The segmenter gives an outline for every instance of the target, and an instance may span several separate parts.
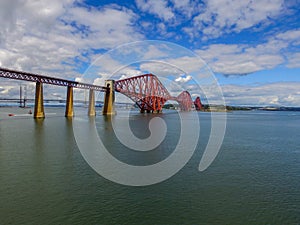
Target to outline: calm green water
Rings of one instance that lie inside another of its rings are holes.
[[[0,224],[201,224],[300,224],[300,112],[235,112],[227,114],[227,130],[221,150],[212,165],[204,172],[198,172],[198,165],[209,135],[210,113],[199,113],[201,124],[200,142],[196,151],[189,163],[178,174],[163,182],[155,185],[142,187],[129,187],[113,183],[103,178],[90,168],[81,155],[74,139],[72,121],[63,117],[64,110],[60,108],[46,108],[46,120],[34,120],[28,115],[10,117],[6,115],[11,112],[18,114],[26,113],[23,109],[0,108]],[[99,114],[96,119],[99,135],[111,142],[111,151],[118,159],[138,165],[157,162],[165,158],[171,153],[174,143],[173,139],[179,138],[175,131],[167,135],[167,140],[162,143],[161,153],[147,154],[143,157],[126,150],[117,148],[118,143],[114,136],[108,120]],[[143,115],[132,113],[132,129],[137,136],[145,137],[150,134],[146,127],[150,118],[156,115]],[[164,112],[161,116],[172,130],[178,130],[178,114]],[[81,109],[76,109],[76,116],[84,116],[86,112]],[[115,118],[123,119],[121,112]]]

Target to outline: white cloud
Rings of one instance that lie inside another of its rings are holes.
[[[144,60],[156,58],[159,58],[167,56],[167,54],[162,50],[164,50],[162,46],[162,45],[157,46],[153,45],[149,45],[147,49],[147,52],[144,53],[144,57],[143,58]]]
[[[122,43],[138,40],[142,37],[134,29],[134,22],[136,15],[131,11],[127,9],[104,8],[100,9],[78,7],[73,5],[73,1],[69,0],[62,1],[58,0],[49,1],[10,1],[6,0],[1,2],[1,11],[9,11],[8,17],[0,28],[1,39],[0,62],[2,66],[24,70],[40,72],[64,71],[68,78],[66,69],[73,73],[72,70],[76,68],[74,58],[78,57],[82,60],[86,61],[89,59],[81,56],[84,53],[92,54],[91,49],[108,49]],[[57,76],[64,76],[61,72]]]
[[[215,72],[227,75],[242,74],[246,74],[251,73],[262,70],[275,68],[277,66],[285,62],[284,55],[282,55],[282,50],[288,47],[289,43],[285,41],[271,39],[263,44],[255,45],[257,46],[231,44],[233,45],[217,44],[211,45],[207,47],[200,50],[196,50],[196,53],[207,62],[214,72]]]
[[[293,53],[288,55],[288,62],[287,67],[290,68],[299,68],[300,66],[300,54],[299,52],[297,53]]]
[[[158,17],[159,18],[165,20],[163,21],[168,21],[172,20],[175,16],[173,12],[171,7],[168,6],[168,1],[164,0],[136,0],[136,3],[137,5],[142,11],[151,13]]]
[[[185,16],[187,20],[188,19],[192,19],[192,16],[196,13],[202,10],[200,9],[203,7],[201,3],[198,2],[200,1],[186,0],[171,0],[174,6],[173,5],[174,11],[175,11],[180,14]]]
[[[203,3],[199,3],[199,1],[191,0],[136,0],[136,5],[141,11],[146,13],[151,14],[157,18],[162,20],[162,22],[158,22],[158,28],[163,35],[168,35],[168,33],[162,28],[162,24],[167,24],[172,26],[176,26],[181,24],[182,22],[186,22],[192,19],[195,14],[201,12],[203,7]]]
[[[125,67],[127,68],[122,68],[124,69],[120,70],[121,75],[122,73],[122,77],[127,78],[140,75],[144,74],[142,73],[143,72],[137,69],[134,69],[129,67]]]
[[[105,78],[104,80],[103,77],[98,77],[100,78],[96,78],[93,83],[95,85],[102,85],[103,86],[105,82]]]
[[[235,85],[226,85],[222,86],[223,93],[227,104],[230,105],[241,105],[239,104],[257,106],[259,105],[262,106],[268,106],[272,105],[277,106],[300,106],[300,92],[299,94],[300,86],[300,82],[292,82],[294,83],[286,82],[277,82],[279,83],[266,84],[257,86]]]
[[[92,8],[92,9],[73,7],[67,11],[67,14],[63,17],[65,21],[70,23],[75,22],[77,26],[85,28],[85,32],[81,33],[82,39],[80,45],[84,45],[83,47],[97,48],[108,49],[114,47],[120,44],[129,42],[139,40],[142,36],[135,32],[134,27],[134,22],[137,16],[130,10],[126,9],[117,9],[106,7],[100,10]]]
[[[204,35],[209,38],[215,38],[220,36],[221,34],[231,32],[239,32],[243,30],[254,26],[259,24],[263,22],[268,23],[271,18],[275,18],[283,12],[284,8],[284,0],[264,0],[258,1],[246,0],[242,1],[236,0],[207,0],[205,6],[205,10],[197,15],[193,20],[194,27],[193,32],[197,37],[200,30]]]
[[[276,39],[278,39],[286,41],[291,42],[296,45],[299,45],[300,43],[300,29],[295,29],[297,30],[289,30],[285,32],[277,34],[276,37]]]
[[[182,76],[175,79],[175,81],[181,83],[185,83],[191,80],[192,78],[192,76],[188,75],[189,76],[182,77]]]
[[[85,82],[84,78],[80,77],[76,77],[75,80],[77,82],[85,83]]]
[[[283,64],[290,68],[295,68],[300,66],[298,50],[300,42],[300,30],[296,29],[297,30],[289,30],[275,35],[268,38],[265,42],[254,45],[252,44],[213,44],[195,51],[199,56],[205,60],[212,69],[215,72],[227,75],[233,75],[246,74],[268,69],[272,69]]]
[[[203,71],[204,70],[205,72],[206,65],[204,61],[202,61],[202,59],[195,56],[183,56],[181,57],[168,59],[167,62],[171,65],[180,69],[182,75],[182,73],[188,74],[196,72],[198,76],[199,75],[201,78],[203,75],[207,76],[204,74],[203,73],[201,77],[199,72]]]
[[[160,61],[155,62],[155,61],[151,62],[142,62],[139,67],[141,71],[142,71],[145,73],[151,73],[157,76],[163,76],[161,77],[172,76],[177,76],[183,74],[184,72],[178,68],[173,66],[174,65],[169,64],[164,61],[158,62]]]

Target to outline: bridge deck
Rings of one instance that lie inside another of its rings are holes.
[[[90,89],[104,92],[109,89],[109,88],[102,86],[95,85],[72,81],[64,79],[46,76],[43,75],[26,72],[18,71],[0,67],[0,77],[19,80],[35,82],[39,82],[41,83],[54,85],[63,86],[68,86],[76,88],[85,89]]]

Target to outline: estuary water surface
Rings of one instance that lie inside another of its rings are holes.
[[[222,147],[216,159],[206,171],[198,172],[198,166],[210,133],[210,113],[199,112],[201,131],[198,147],[188,164],[175,175],[166,181],[153,185],[141,187],[133,187],[116,184],[98,175],[84,160],[77,146],[73,133],[72,120],[64,118],[64,108],[46,108],[46,118],[42,120],[34,120],[31,116],[23,115],[26,111],[15,108],[0,108],[0,224],[300,224],[300,112],[239,111],[227,113],[227,128]],[[99,136],[105,140],[113,155],[120,160],[136,165],[144,165],[157,162],[166,158],[171,153],[179,135],[178,114],[166,110],[160,117],[165,120],[170,131],[159,149],[142,156],[127,149],[119,148],[120,143],[115,137],[109,121],[105,116],[97,115],[96,122]],[[132,112],[130,116],[132,129],[136,136],[143,138],[149,136],[148,120],[157,115],[143,114]],[[75,112],[77,117],[85,117],[85,109],[78,108]],[[113,118],[122,120],[122,111]],[[14,117],[6,116],[11,112],[16,113]]]

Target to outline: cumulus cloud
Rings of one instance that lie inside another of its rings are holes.
[[[182,76],[175,79],[175,81],[181,83],[185,83],[191,80],[192,78],[192,76],[188,75],[189,76],[182,77]]]
[[[290,68],[299,68],[300,66],[300,53],[291,53],[293,54],[289,54],[288,57],[288,62],[287,67]]]
[[[187,0],[171,0],[171,1],[173,4],[173,10],[180,14],[185,16],[187,20],[188,19],[191,19],[194,14],[200,11],[203,6],[199,1]]]
[[[258,45],[242,44],[214,44],[209,46],[202,49],[196,50],[196,53],[207,62],[214,72],[220,73],[226,75],[236,75],[253,73],[254,72],[268,69],[272,69],[286,62],[286,55],[289,50],[293,44],[293,40],[289,39],[283,40],[275,37],[275,38],[272,37],[264,43],[256,44]],[[290,60],[296,59],[291,55],[289,59],[291,65],[296,63]]]
[[[193,20],[193,29],[188,30],[194,35],[198,36],[200,29],[206,38],[214,38],[218,37],[224,33],[233,32],[237,33],[245,29],[261,24],[262,22],[269,23],[271,19],[276,17],[281,14],[284,9],[284,0],[274,0],[276,1],[268,0],[255,1],[247,0],[243,1],[235,0],[231,1],[227,0],[206,0],[205,3],[205,10],[197,15]]]
[[[230,105],[240,105],[240,104],[252,106],[300,106],[300,83],[281,82],[277,82],[277,83],[257,85],[258,86],[234,85],[226,85],[222,86],[223,93],[227,104]]]
[[[151,13],[158,17],[159,18],[165,20],[163,21],[168,21],[173,19],[175,16],[173,12],[171,7],[168,6],[168,1],[164,0],[136,0],[136,3],[137,5],[142,11]]]
[[[276,37],[276,39],[282,40],[286,41],[291,42],[295,45],[299,45],[300,43],[300,29],[296,29],[294,30],[289,30],[285,32],[277,34]]]
[[[161,77],[172,76],[177,76],[183,74],[184,72],[177,67],[163,61],[161,62],[157,61],[159,62],[142,62],[139,66],[140,70],[144,72],[145,73],[151,73],[157,76],[163,76]]]
[[[64,14],[63,20],[69,24],[75,23],[75,26],[72,27],[74,31],[78,33],[82,38],[82,43],[83,47],[95,48],[108,49],[115,47],[120,44],[130,42],[135,40],[139,40],[142,36],[135,32],[134,26],[134,22],[137,16],[130,10],[125,8],[116,8],[105,7],[101,10],[94,8],[90,9],[81,7],[73,7],[66,12],[65,16]]]
[[[89,62],[90,55],[93,55],[92,49],[109,49],[119,44],[140,39],[142,36],[135,31],[133,25],[136,16],[131,10],[120,8],[105,8],[100,9],[80,7],[75,5],[73,0],[54,0],[50,2],[46,1],[2,1],[1,11],[8,11],[10,15],[6,18],[5,14],[0,14],[5,16],[4,24],[0,29],[1,39],[0,62],[2,66],[23,70],[32,71],[50,72],[57,71],[58,76],[70,77],[77,65],[79,61]],[[59,72],[64,70],[64,74]]]
[[[155,58],[159,58],[167,56],[168,55],[164,52],[162,47],[160,46],[158,47],[154,45],[149,45],[147,50],[144,54],[144,55],[143,59],[146,60]]]

